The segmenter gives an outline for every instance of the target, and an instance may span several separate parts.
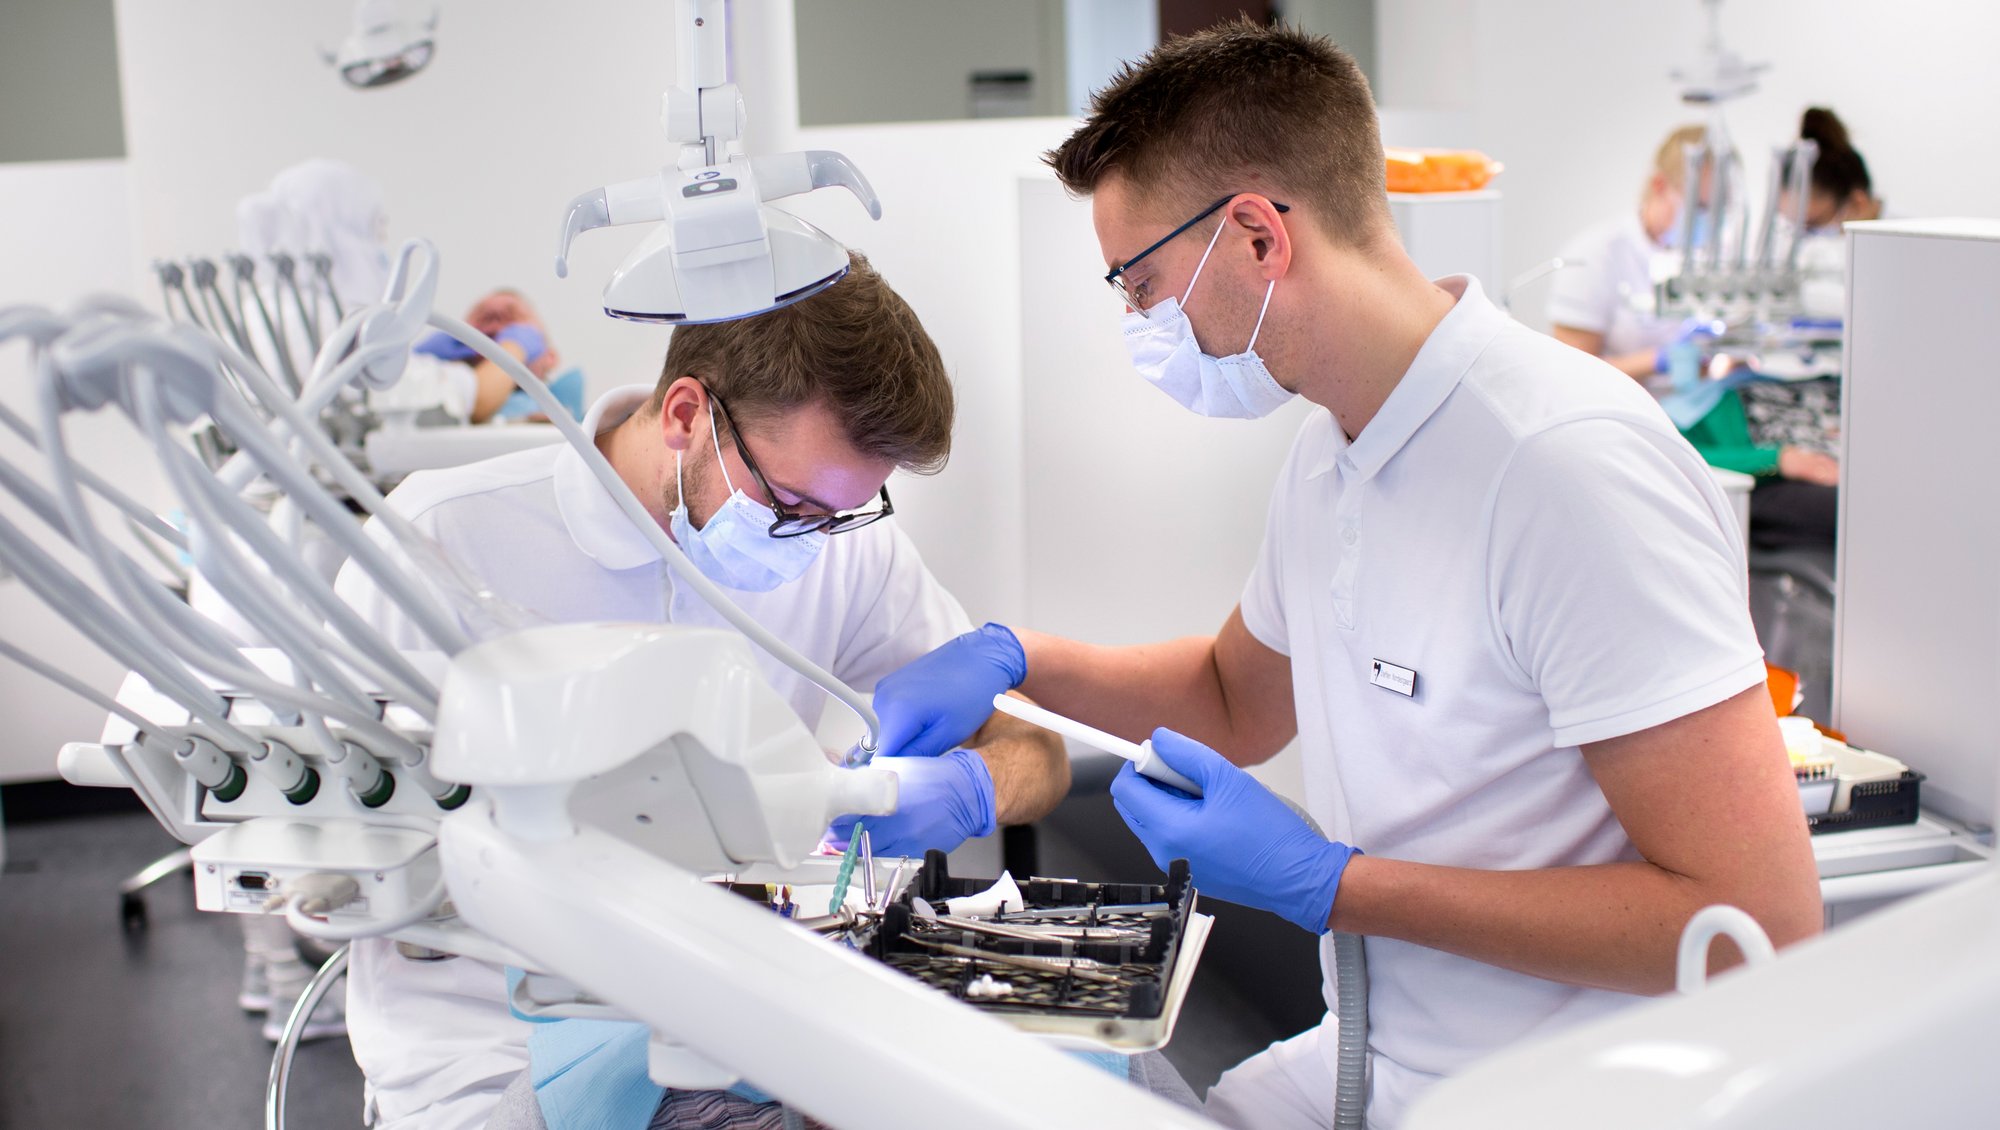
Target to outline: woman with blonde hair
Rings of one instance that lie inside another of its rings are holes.
[[[1685,125],[1671,132],[1658,148],[1637,209],[1599,223],[1577,236],[1561,253],[1566,266],[1555,274],[1548,308],[1551,331],[1558,340],[1602,358],[1641,382],[1665,368],[1663,352],[1681,328],[1680,319],[1662,319],[1653,313],[1654,264],[1679,240],[1685,208],[1686,145],[1702,143],[1706,132],[1701,125]],[[1702,242],[1707,233],[1697,229],[1694,240]]]

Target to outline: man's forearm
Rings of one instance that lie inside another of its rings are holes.
[[[1212,637],[1189,637],[1152,644],[1118,647],[1094,645],[1026,630],[1016,631],[1028,658],[1028,677],[1020,689],[1035,702],[1051,710],[1136,742],[1146,740],[1157,726],[1167,726],[1214,745],[1213,734],[1227,732],[1227,714],[1214,667]]]
[[[1352,859],[1342,877],[1329,926],[1343,932],[1395,938],[1551,980],[1634,993],[1661,993],[1673,988],[1677,944],[1682,929],[1696,910],[1720,902],[1742,906],[1756,917],[1780,947],[1810,934],[1796,914],[1760,913],[1756,900],[1638,861],[1542,870],[1486,871],[1438,866],[1359,855]],[[1712,953],[1711,971],[1738,963],[1741,955],[1724,938]]]
[[[1070,768],[1065,748],[1058,735],[1007,716],[995,714],[966,745],[981,756],[993,781],[997,823],[1004,825],[1030,823],[1048,814],[1067,794],[1070,782]]]

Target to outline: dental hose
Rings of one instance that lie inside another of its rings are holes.
[[[1367,979],[1364,939],[1356,934],[1335,933],[1333,938],[1335,965],[1338,1041],[1336,1058],[1334,1130],[1361,1130],[1365,1123],[1368,1088],[1367,1044],[1368,1040]]]
[[[830,673],[779,640],[740,609],[715,583],[700,573],[646,511],[598,449],[543,382],[535,378],[522,363],[462,321],[433,313],[428,323],[469,346],[507,373],[541,408],[621,510],[660,555],[678,581],[692,589],[753,643],[816,685],[854,712],[868,729],[862,748],[871,755],[879,742],[880,721],[867,700]]]
[[[1333,936],[1337,1039],[1333,1130],[1364,1130],[1369,1089],[1368,1048],[1368,987],[1364,937],[1336,931]],[[1324,831],[1310,813],[1287,797],[1278,798],[1307,824],[1315,834],[1325,837]]]

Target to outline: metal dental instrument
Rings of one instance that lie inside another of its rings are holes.
[[[895,897],[909,863],[909,858],[899,859],[881,896],[880,902],[871,899],[869,905],[870,910],[879,914],[885,910],[889,900]]]
[[[1138,773],[1160,783],[1179,789],[1196,797],[1203,796],[1199,786],[1167,765],[1158,755],[1150,742],[1134,743],[1006,694],[998,694],[993,701],[997,710],[1132,762]]]
[[[867,828],[857,825],[860,848],[860,857],[863,874],[864,905],[873,908],[877,902],[877,886],[871,836]]]
[[[1080,958],[1069,959],[1039,958],[994,952],[950,943],[930,941],[905,933],[902,939],[913,944],[952,956],[1017,967],[1043,973],[1068,974],[1079,979],[1111,984],[1131,984],[1131,979],[1102,971],[1098,963]]]
[[[1111,942],[1143,939],[1148,932],[1110,927],[1086,927],[1068,926],[1026,927],[941,914],[935,920],[938,924],[993,937],[1030,942]]]
[[[1071,918],[1110,914],[1140,915],[1150,917],[1164,916],[1170,911],[1166,903],[1146,903],[1142,904],[1109,904],[1066,907],[1034,908],[1008,912],[1008,919],[1056,917]]]

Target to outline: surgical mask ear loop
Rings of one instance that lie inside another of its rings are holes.
[[[1251,336],[1243,351],[1245,354],[1253,352],[1256,339],[1261,331],[1261,326],[1268,308],[1275,286],[1275,278],[1267,287],[1267,292],[1260,308],[1259,315]]]
[[[1193,290],[1216,244],[1223,229],[1224,223],[1219,223],[1208,244],[1187,287],[1180,298],[1179,305],[1184,313]]]
[[[684,512],[688,511],[688,506],[685,496],[683,473],[683,460],[681,452],[676,451],[676,490],[677,500],[676,509]],[[691,511],[690,516],[690,526],[691,524]]]
[[[711,393],[708,400],[708,413],[710,418],[712,443],[717,454],[718,466],[732,495],[736,492],[733,483],[727,472],[726,465],[719,443],[719,432],[717,431],[713,396]]]

